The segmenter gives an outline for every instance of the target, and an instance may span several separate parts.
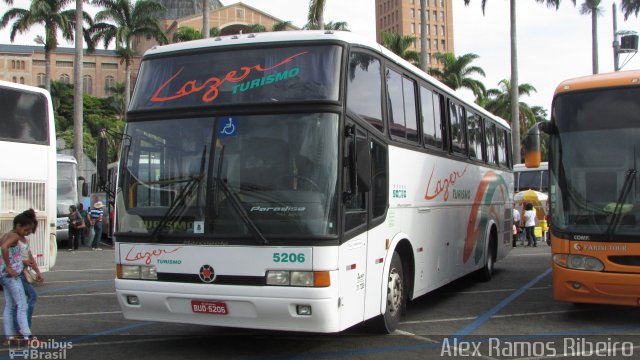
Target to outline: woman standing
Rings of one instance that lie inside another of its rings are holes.
[[[20,276],[23,270],[23,261],[19,242],[34,231],[36,222],[36,217],[33,209],[29,209],[15,217],[13,221],[13,229],[9,232],[3,235],[0,241],[0,246],[3,262],[1,268],[2,285],[4,289],[5,302],[5,306],[3,314],[3,323],[5,334],[10,340],[16,335],[20,335],[26,339],[30,339],[32,336],[27,317],[27,310],[28,306],[24,288],[21,281]],[[14,306],[18,308],[16,315],[19,328],[14,328]]]
[[[536,213],[532,204],[528,202],[525,206],[525,210],[523,215],[524,221],[525,231],[525,235],[527,239],[527,246],[531,246],[536,247],[536,242],[534,230],[536,225]]]

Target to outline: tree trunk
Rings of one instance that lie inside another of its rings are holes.
[[[202,37],[204,38],[208,38],[210,37],[209,32],[210,27],[209,20],[209,0],[202,0],[203,21],[202,30]]]
[[[420,29],[420,44],[421,48],[420,53],[420,66],[422,70],[426,72],[428,71],[427,54],[427,36],[426,32],[427,26],[426,14],[427,0],[420,0],[420,8],[421,6],[420,15],[420,22],[421,20]]]
[[[521,154],[520,131],[519,113],[518,80],[517,53],[517,42],[516,19],[516,0],[510,0],[510,14],[511,56],[511,125],[512,137],[513,159],[513,163],[517,164],[521,163]]]
[[[598,51],[597,28],[597,9],[593,9],[591,14],[592,18],[592,60],[593,74],[598,74]]]
[[[131,65],[131,61],[132,60],[129,59],[125,60],[125,86],[124,93],[125,91],[124,98],[124,112],[126,113],[127,110],[129,106],[130,98],[131,90],[130,92],[131,82],[131,71],[130,67]]]
[[[50,92],[51,90],[51,63],[50,65],[51,59],[51,49],[50,51],[45,43],[45,89]]]
[[[75,46],[74,71],[74,110],[73,114],[74,134],[74,155],[78,164],[78,176],[84,176],[83,151],[83,84],[82,80],[83,60],[83,0],[76,0],[76,5]]]

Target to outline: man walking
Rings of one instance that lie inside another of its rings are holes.
[[[104,206],[102,202],[98,201],[91,208],[89,212],[90,219],[92,226],[94,230],[94,235],[93,240],[91,244],[93,251],[97,251],[102,250],[99,246],[102,235],[103,206]]]

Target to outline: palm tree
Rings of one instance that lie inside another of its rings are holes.
[[[324,11],[326,0],[310,0],[309,10],[308,17],[308,23],[306,28],[316,30],[324,30]]]
[[[272,31],[286,31],[286,29],[292,25],[291,21],[282,21],[275,23],[272,27]]]
[[[443,69],[435,68],[429,68],[429,74],[437,78],[452,89],[466,88],[472,91],[476,97],[482,97],[486,91],[483,83],[469,76],[475,74],[485,76],[485,72],[481,67],[469,65],[480,56],[472,53],[465,54],[456,58],[453,53],[435,53],[434,58],[443,65]]]
[[[518,114],[519,110],[517,104],[519,103],[518,98],[518,92],[514,90],[518,88],[517,47],[516,14],[516,0],[510,0],[510,26],[511,48],[511,84],[514,84],[514,88],[511,94],[511,102],[512,106],[511,111],[511,117],[515,118],[520,116]],[[520,138],[520,123],[516,122],[512,126],[512,139],[514,158],[514,163],[516,164],[521,163],[521,157],[520,152],[521,144],[519,140]],[[534,0],[539,3],[544,3],[549,7],[554,7],[558,9],[561,0]],[[481,6],[484,14],[487,0],[481,0]],[[471,0],[464,0],[466,6],[469,4]],[[572,0],[573,4],[576,5],[576,0]]]
[[[628,18],[632,13],[637,17],[639,12],[640,12],[640,0],[621,0],[621,9],[624,15],[626,21]]]
[[[406,35],[401,35],[396,33],[382,32],[382,45],[397,55],[408,61],[412,62],[416,64],[420,62],[420,55],[415,51],[407,50],[413,43],[416,39],[416,36]]]
[[[592,70],[593,74],[598,74],[598,52],[597,29],[597,17],[603,13],[603,10],[600,6],[602,0],[585,0],[580,9],[580,14],[585,15],[591,15],[592,29]]]
[[[350,31],[348,28],[348,23],[346,22],[336,22],[330,21],[324,25],[324,29],[340,31]]]
[[[266,27],[260,24],[248,24],[247,27],[249,32],[252,33],[267,32]]]
[[[29,9],[16,8],[12,8],[6,11],[0,20],[0,29],[5,28],[11,21],[15,19],[11,27],[10,38],[12,43],[15,39],[16,35],[27,32],[33,25],[40,25],[44,26],[45,32],[45,38],[40,37],[41,41],[44,46],[45,62],[45,87],[49,92],[51,88],[51,68],[50,64],[51,54],[58,46],[58,40],[57,38],[59,30],[66,40],[72,41],[74,37],[73,30],[73,25],[75,22],[75,10],[62,10],[66,7],[71,4],[73,0],[33,0]]]
[[[203,16],[202,37],[205,38],[209,38],[209,35],[208,30],[210,26],[209,21],[209,0],[202,0]]]
[[[181,42],[202,39],[202,33],[194,28],[188,27],[184,27],[179,27],[176,32],[173,36],[173,42]]]
[[[421,47],[420,54],[420,59],[421,69],[426,72],[428,71],[427,50],[427,22],[426,15],[428,10],[426,9],[427,5],[427,0],[420,0],[420,17],[421,21],[420,26],[420,43]]]
[[[536,118],[536,114],[529,105],[524,102],[518,102],[517,106],[519,110],[518,115],[519,121],[512,121],[513,118],[511,110],[512,106],[512,87],[509,80],[504,79],[499,82],[499,89],[490,89],[486,91],[486,98],[483,102],[483,107],[492,113],[505,119],[511,124],[512,130],[515,124],[517,124],[525,128],[529,125],[534,125]],[[529,95],[537,90],[531,84],[523,83],[518,86],[517,92],[519,96],[524,95]],[[525,138],[526,134],[522,133],[518,138],[520,142]],[[515,148],[514,153],[515,156]]]
[[[116,53],[125,65],[125,109],[129,105],[131,90],[131,66],[136,53],[132,46],[133,39],[138,36],[150,36],[160,44],[164,44],[168,42],[166,37],[158,25],[157,18],[158,14],[165,9],[162,5],[154,0],[140,0],[134,3],[130,0],[93,0],[94,5],[104,8],[95,15],[94,34],[92,38],[93,42],[97,43],[102,39],[105,49],[115,39]],[[106,23],[101,21],[111,21],[116,24]]]

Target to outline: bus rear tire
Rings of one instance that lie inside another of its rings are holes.
[[[494,271],[495,265],[495,254],[494,256],[495,242],[496,242],[493,234],[490,239],[489,245],[487,251],[487,255],[485,264],[483,268],[479,270],[478,275],[479,280],[482,281],[487,282],[491,280]]]
[[[406,304],[404,276],[401,258],[397,251],[393,253],[386,286],[387,291],[386,296],[386,304],[385,313],[378,316],[371,321],[370,325],[370,329],[378,333],[383,333],[388,334],[393,333],[398,326],[402,314],[406,309]]]

